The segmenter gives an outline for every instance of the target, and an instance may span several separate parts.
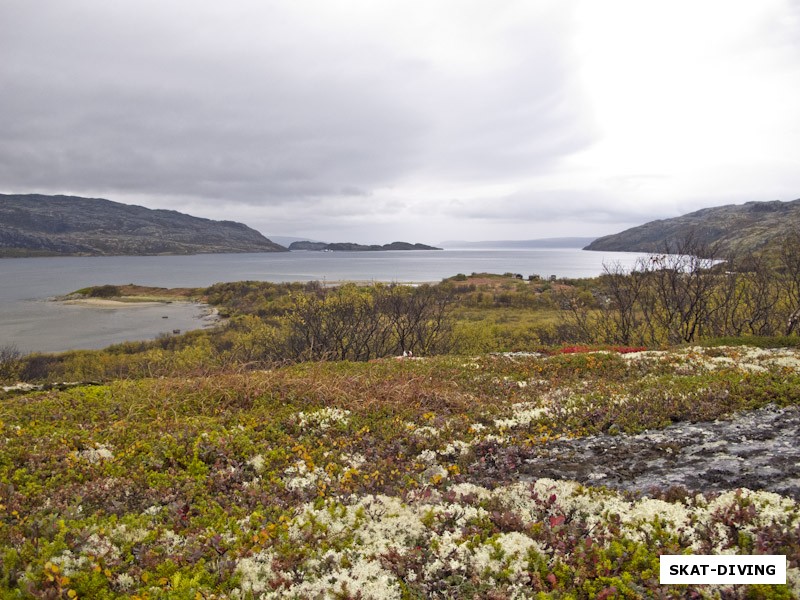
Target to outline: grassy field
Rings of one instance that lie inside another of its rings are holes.
[[[743,409],[800,403],[800,354],[794,350],[762,350],[745,345],[646,352],[562,348],[534,355],[448,356],[356,362],[312,362],[263,369],[116,379],[66,390],[4,395],[0,404],[0,598],[552,598],[791,598],[800,596],[800,507],[795,500],[766,492],[734,490],[716,495],[665,489],[641,497],[550,479],[521,483],[516,470],[528,451],[558,438],[613,431],[623,435],[676,422],[722,418]],[[789,586],[659,586],[659,555],[682,553],[785,554],[789,564]]]

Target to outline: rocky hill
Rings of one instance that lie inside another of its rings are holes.
[[[789,234],[800,230],[800,199],[788,202],[775,201],[767,202],[751,202],[741,205],[728,205],[703,209],[695,212],[671,219],[653,221],[624,231],[620,233],[599,238],[584,248],[586,250],[644,252],[658,252],[673,251],[685,240],[691,238],[699,243],[713,248],[718,258],[734,252],[739,255],[774,251]]]
[[[322,251],[376,251],[399,250],[441,250],[441,248],[434,247],[419,243],[413,244],[406,242],[394,242],[382,245],[368,245],[353,243],[331,243],[319,242],[301,241],[291,243],[288,249],[292,251],[299,250]]]
[[[25,195],[0,195],[0,257],[71,255],[142,255],[286,251],[284,247],[274,243],[256,231],[240,223],[199,218],[169,210],[156,210],[99,199],[69,196]]]

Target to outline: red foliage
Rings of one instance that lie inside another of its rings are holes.
[[[550,527],[557,527],[564,524],[567,518],[563,515],[554,516],[549,516],[549,523]]]
[[[644,351],[648,349],[645,347],[635,347],[619,346],[612,349],[620,354],[624,354]]]
[[[616,587],[612,586],[607,587],[600,591],[596,597],[597,600],[607,600],[605,599],[616,597],[617,591]]]
[[[579,345],[577,346],[570,346],[559,349],[558,353],[562,354],[583,353],[591,352],[592,350],[586,346]]]

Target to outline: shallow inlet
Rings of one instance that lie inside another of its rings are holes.
[[[0,324],[0,340],[14,345],[22,352],[57,352],[75,349],[98,349],[126,341],[139,341],[153,339],[161,335],[174,335],[173,330],[185,331],[211,326],[214,322],[214,316],[206,305],[185,302],[161,303],[128,303],[122,306],[104,305],[71,304],[53,301],[31,301],[20,307],[15,318],[5,319]],[[32,322],[27,315],[29,311],[36,316]]]

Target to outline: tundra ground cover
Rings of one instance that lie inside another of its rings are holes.
[[[797,597],[800,593],[800,512],[796,499],[762,491],[738,490],[706,494],[668,489],[644,497],[545,478],[520,483],[518,467],[532,451],[553,441],[605,432],[624,435],[683,421],[714,420],[745,409],[800,404],[800,352],[744,347],[691,348],[659,352],[571,351],[566,353],[491,355],[363,362],[305,363],[266,371],[142,379],[8,396],[0,401],[0,588],[2,597],[138,598],[424,598]],[[789,563],[789,585],[745,589],[659,586],[658,555],[681,553],[785,553]]]

